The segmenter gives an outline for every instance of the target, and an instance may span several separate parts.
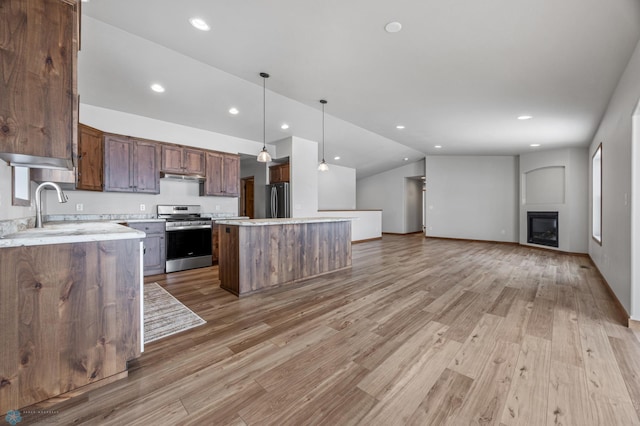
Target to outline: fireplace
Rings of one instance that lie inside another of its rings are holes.
[[[530,243],[554,247],[559,247],[558,218],[558,212],[527,212],[527,242]]]

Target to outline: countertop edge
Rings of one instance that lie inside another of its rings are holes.
[[[240,219],[236,220],[217,220],[216,224],[222,225],[243,226],[268,226],[292,224],[317,223],[326,223],[359,220],[357,217],[311,217],[309,218],[290,218],[268,219],[254,219],[244,220]]]

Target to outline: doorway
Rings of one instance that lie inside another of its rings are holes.
[[[255,217],[254,212],[254,177],[253,176],[249,177],[243,178],[241,180],[240,215],[242,216],[246,216],[252,219]]]

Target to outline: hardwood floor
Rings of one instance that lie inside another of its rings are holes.
[[[294,289],[280,290],[239,299],[218,287],[217,267],[151,277],[207,321],[206,325],[147,345],[142,357],[130,364],[130,377],[70,399],[30,408],[56,411],[41,418],[49,424],[208,425],[307,425],[320,424],[405,425],[465,424],[544,425],[640,425],[640,342],[623,323],[592,262],[586,257],[503,244],[426,239],[419,235],[403,236],[385,235],[382,240],[353,245],[353,268],[315,278]]]

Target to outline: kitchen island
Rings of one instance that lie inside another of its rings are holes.
[[[318,217],[313,218],[256,219],[248,220],[225,220],[217,221],[220,243],[219,274],[222,288],[238,296],[251,294],[286,285],[290,285],[312,277],[350,267],[352,263],[351,252],[351,218]]]
[[[142,349],[142,302],[140,266],[142,232],[112,223],[67,223],[63,224],[48,224],[43,228],[33,228],[3,236],[0,240],[0,325],[3,339],[0,348],[0,413],[21,408],[75,390],[91,384],[94,388],[127,376],[127,362],[140,356]]]

